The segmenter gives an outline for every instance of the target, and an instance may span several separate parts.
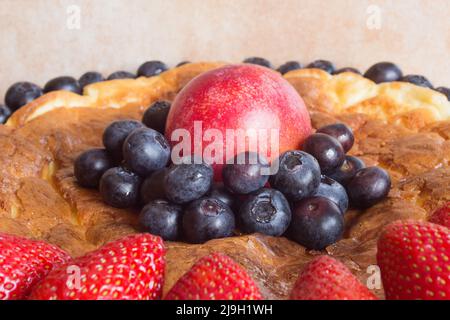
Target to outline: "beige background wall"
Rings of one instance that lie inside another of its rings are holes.
[[[427,76],[437,85],[450,85],[450,0],[233,0],[0,0],[0,101],[8,85],[15,81],[27,79],[43,85],[47,79],[60,75],[73,75],[77,77],[89,68],[106,73],[121,69],[135,71],[141,62],[150,59],[161,59],[172,65],[182,60],[216,60],[239,61],[246,56],[259,55],[266,57],[278,64],[288,59],[298,59],[305,63],[318,58],[330,59],[340,66],[352,65],[365,70],[373,62],[381,60],[392,60],[400,64],[407,73],[421,73]],[[72,29],[74,15],[67,12],[71,5],[77,5],[80,10],[80,28]],[[368,28],[368,22],[371,27],[373,22],[381,22],[378,29]]]

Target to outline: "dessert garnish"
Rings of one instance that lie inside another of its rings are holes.
[[[200,259],[189,271],[178,280],[166,296],[165,300],[261,300],[262,297],[257,286],[244,269],[227,256],[219,253],[214,253]]]
[[[294,300],[376,300],[376,298],[351,272],[347,267],[337,260],[329,256],[319,256],[306,265],[300,274],[292,290],[290,298]]]
[[[450,233],[448,228],[428,222],[409,220],[411,221],[397,221],[386,227],[378,240],[377,262],[381,270],[381,275],[386,298],[394,300],[414,300],[418,299],[427,300],[450,300]]]
[[[109,243],[100,248],[81,257],[72,260],[66,264],[51,271],[46,278],[33,288],[29,299],[34,300],[143,300],[160,299],[162,295],[162,288],[164,279],[165,257],[165,249],[162,241],[159,237],[143,233],[145,234],[132,235]]]

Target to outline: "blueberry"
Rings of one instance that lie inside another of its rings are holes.
[[[133,171],[142,176],[147,176],[157,170],[165,168],[170,158],[170,147],[168,142],[162,134],[150,128],[141,128],[133,131],[125,140],[123,146],[123,155],[125,162]]]
[[[134,79],[136,76],[134,74],[127,71],[116,71],[108,76],[107,79],[108,80],[125,79]]]
[[[302,69],[302,65],[297,61],[289,61],[285,63],[278,68],[277,71],[284,75],[285,74],[288,72],[295,70]]]
[[[338,140],[342,146],[344,150],[344,152],[348,152],[352,147],[354,143],[354,137],[352,129],[346,125],[342,123],[337,123],[322,127],[317,130],[317,133],[321,133],[326,134]]]
[[[153,129],[163,134],[164,134],[165,130],[166,122],[169,111],[171,106],[170,102],[166,101],[157,101],[151,105],[145,112],[143,116],[142,122],[148,127]]]
[[[122,160],[123,156],[122,154],[123,144],[125,140],[130,133],[136,129],[140,128],[144,128],[144,126],[141,122],[134,120],[119,120],[111,123],[105,130],[103,134],[103,143],[108,152],[112,155],[115,160],[118,161]]]
[[[313,68],[320,69],[326,72],[331,74],[335,71],[335,67],[334,66],[330,61],[324,60],[316,60],[308,65],[307,68]]]
[[[110,159],[109,155],[105,149],[91,149],[80,154],[76,159],[74,163],[74,174],[77,180],[78,184],[84,187],[89,188],[98,188],[100,180],[103,174],[114,165]]]
[[[164,62],[152,60],[154,61],[150,61],[146,62],[140,66],[136,74],[140,77],[141,76],[146,77],[150,77],[158,75],[167,70],[168,70],[168,67],[163,63]]]
[[[103,75],[98,72],[90,71],[92,72],[87,72],[82,75],[79,79],[78,81],[82,89],[86,86],[91,84],[104,81]]]
[[[435,89],[437,91],[445,95],[450,102],[450,88],[444,87],[439,87]]]
[[[319,164],[315,158],[305,152],[299,151],[287,151],[281,155],[277,161],[278,169],[277,173],[270,178],[270,183],[272,187],[280,191],[291,201],[298,201],[315,193],[320,183],[320,178],[321,174]]]
[[[348,207],[349,200],[345,188],[341,184],[330,178],[326,176],[322,176],[320,184],[314,196],[320,196],[328,199],[336,203],[342,212],[343,214],[347,211]]]
[[[46,93],[54,91],[63,90],[73,92],[81,95],[82,91],[79,83],[75,78],[67,76],[62,76],[49,80],[45,85],[43,91]]]
[[[189,163],[183,159],[184,163],[178,164],[172,164],[167,171],[164,180],[164,188],[166,196],[172,202],[180,204],[184,204],[202,197],[210,190],[213,182],[213,171],[212,167],[204,163]]]
[[[39,97],[43,94],[42,89],[38,86],[32,83],[28,82],[19,82],[12,85],[7,91],[5,97],[5,102],[12,112],[16,111],[16,110],[34,100]]]
[[[99,188],[100,193],[104,202],[111,206],[119,208],[127,208],[135,206],[139,203],[139,191],[141,183],[141,179],[138,175],[123,167],[115,167],[106,171],[101,178]]]
[[[140,192],[141,198],[144,204],[145,204],[153,200],[160,199],[165,199],[165,194],[163,186],[163,183],[167,168],[163,168],[153,173],[148,177],[144,181],[141,186]]]
[[[181,61],[183,62],[180,62],[175,66],[178,67],[191,63],[190,61]]]
[[[407,76],[403,76],[401,79],[402,82],[408,82],[414,84],[418,86],[424,87],[432,89],[434,87],[433,86],[429,80],[425,77],[421,75],[405,75]]]
[[[2,124],[6,123],[11,114],[11,110],[5,105],[0,105],[0,124]]]
[[[223,202],[213,198],[202,198],[191,203],[186,209],[183,215],[182,223],[184,236],[189,243],[202,243],[212,239],[223,238],[232,236],[235,226],[235,218],[231,209]]]
[[[181,235],[182,209],[179,205],[172,204],[165,200],[157,199],[150,202],[145,206],[143,208],[139,216],[139,222],[142,229],[146,232],[159,236],[168,241],[175,241],[179,239]]]
[[[272,66],[271,62],[266,59],[259,57],[249,57],[244,60],[243,63],[253,64],[258,65],[269,68],[272,68]]]
[[[335,75],[346,72],[351,72],[356,74],[361,75],[361,73],[358,69],[350,67],[344,67],[346,68],[342,68],[335,71],[332,73]]]
[[[364,75],[364,77],[368,78],[376,83],[390,82],[395,81],[399,81],[403,76],[402,72],[398,66],[390,62],[381,62],[372,66],[368,69]]]
[[[326,198],[313,196],[315,197],[306,198],[296,203],[292,213],[292,220],[287,234],[290,239],[311,250],[321,250],[330,245],[337,242],[342,238],[344,230],[344,220],[342,212],[334,202]]]
[[[291,212],[289,203],[282,193],[277,190],[265,188],[252,193],[242,204],[239,210],[239,224],[242,231],[246,233],[260,233],[272,236],[281,236],[287,229],[291,220]]]
[[[223,168],[222,174],[223,178],[223,182],[226,188],[233,193],[238,194],[248,194],[261,188],[266,184],[269,178],[269,164],[266,158],[263,156],[253,152],[246,152],[235,156],[231,163],[226,164]]]
[[[332,173],[328,176],[331,178],[340,183],[341,185],[346,186],[351,179],[355,175],[357,171],[365,167],[365,163],[360,159],[356,157],[346,155],[345,159],[342,165]]]
[[[372,206],[384,199],[388,194],[391,187],[391,180],[389,174],[383,169],[379,167],[368,167],[359,170],[347,185],[347,193],[349,197],[351,205],[356,208],[361,209],[367,208]]]
[[[208,197],[213,198],[214,198],[223,202],[229,206],[230,208],[234,209],[236,205],[234,196],[228,191],[222,183],[218,183],[213,185],[212,189],[208,192]]]
[[[316,133],[309,136],[304,142],[303,146],[303,150],[311,155],[316,158],[319,163],[322,173],[325,174],[331,173],[341,166],[345,158],[345,154],[344,150],[342,146],[338,140],[326,134],[320,133]]]

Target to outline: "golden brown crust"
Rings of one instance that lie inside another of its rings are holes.
[[[199,63],[186,65],[166,72],[159,77],[109,81],[88,86],[82,96],[60,91],[47,94],[19,110],[10,119],[7,126],[0,126],[0,177],[0,231],[30,237],[44,239],[65,249],[76,257],[116,238],[138,231],[136,210],[121,210],[104,205],[97,191],[78,188],[73,175],[73,161],[79,153],[89,148],[101,146],[101,133],[112,120],[129,118],[138,119],[151,102],[157,99],[172,99],[187,82],[198,74],[221,65],[221,63]],[[428,218],[429,212],[450,198],[450,105],[440,94],[408,84],[395,83],[379,85],[352,73],[331,76],[321,70],[306,69],[287,73],[286,77],[303,97],[311,112],[312,122],[315,128],[340,121],[349,124],[355,132],[356,142],[351,154],[362,157],[368,165],[381,165],[389,171],[393,179],[393,187],[387,200],[363,212],[351,211],[346,214],[346,237],[325,251],[340,259],[364,282],[368,278],[367,267],[375,264],[376,240],[382,227],[391,221],[409,218],[421,220]],[[275,238],[259,235],[250,235],[211,241],[201,245],[168,242],[168,264],[165,291],[199,258],[212,251],[223,251],[244,266],[257,281],[265,297],[278,299],[287,297],[291,286],[299,270],[319,252],[308,252],[302,247],[284,238]],[[374,290],[380,297],[383,290]]]

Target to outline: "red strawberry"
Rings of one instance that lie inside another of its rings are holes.
[[[450,234],[449,229],[429,222],[411,221],[397,221],[387,226],[378,240],[378,248],[377,259],[387,299],[450,299]]]
[[[36,241],[5,234],[0,234],[0,300],[9,300],[22,299],[26,298],[33,286],[44,277],[53,269],[69,261],[70,257],[66,252],[50,244],[40,241]]]
[[[429,221],[438,224],[442,225],[448,228],[450,228],[450,202],[447,202],[445,205],[435,211],[432,215]]]
[[[184,275],[178,280],[166,296],[165,300],[258,300],[262,299],[261,295],[258,288],[246,271],[230,258],[224,254],[214,253],[201,259]]]
[[[161,238],[148,234],[140,234],[126,237],[120,240],[108,243],[99,249],[82,257],[75,259],[70,263],[53,271],[39,284],[33,290],[29,297],[33,300],[138,300],[157,299],[161,297],[165,263],[165,249]]]
[[[346,266],[337,260],[325,255],[316,258],[308,264],[300,274],[291,293],[291,299],[296,300],[373,300],[377,299],[351,272]]]

